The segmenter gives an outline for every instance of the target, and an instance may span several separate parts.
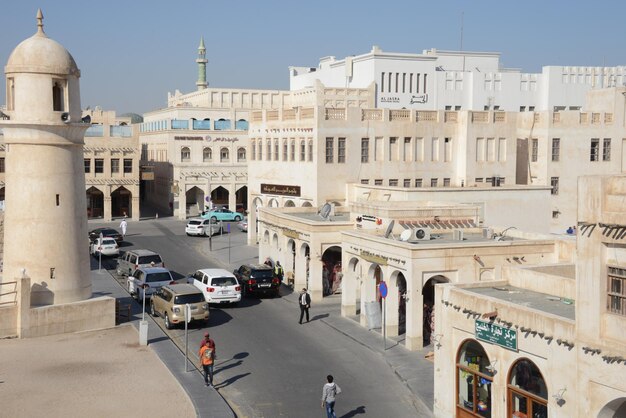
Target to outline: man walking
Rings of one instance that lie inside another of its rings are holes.
[[[311,300],[310,296],[307,292],[307,288],[303,288],[299,296],[300,316],[299,323],[302,324],[303,317],[306,312],[306,321],[309,322],[309,311]]]
[[[341,393],[341,388],[335,383],[332,375],[327,375],[327,383],[323,386],[322,395],[322,402],[321,406],[326,408],[327,418],[337,418],[334,410],[336,395]]]
[[[205,339],[205,343],[200,350],[199,355],[200,361],[203,369],[205,385],[210,387],[213,383],[213,369],[214,361],[216,357],[215,348],[210,346],[210,339]]]
[[[123,218],[120,224],[120,226],[122,233],[122,238],[125,239],[125,237],[127,229],[127,223],[125,218]]]

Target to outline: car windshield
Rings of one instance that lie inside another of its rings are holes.
[[[152,263],[157,264],[162,263],[161,257],[157,254],[153,255],[139,256],[139,264],[145,265],[146,264],[150,264]]]
[[[200,225],[202,222],[198,220],[191,220],[190,222],[189,220],[189,225]]]
[[[233,277],[213,277],[212,280],[211,284],[214,286],[232,286],[237,284],[236,279]]]
[[[201,293],[192,293],[194,294],[179,295],[174,297],[174,304],[180,304],[195,303],[204,302],[204,295]]]
[[[105,236],[117,235],[118,233],[116,230],[112,229],[105,229],[101,230],[101,234],[102,233],[104,237]]]
[[[170,276],[169,272],[160,272],[156,273],[151,273],[146,275],[146,283],[164,282],[168,282],[172,280],[171,276]]]
[[[114,239],[110,238],[106,238],[102,240],[102,244],[105,245],[112,245],[116,244],[116,241]]]
[[[273,277],[273,273],[272,270],[268,270],[257,270],[252,272],[251,276],[254,278],[271,278]]]

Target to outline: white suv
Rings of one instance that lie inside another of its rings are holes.
[[[209,236],[223,232],[223,230],[221,222],[215,222],[208,219],[197,218],[189,219],[185,229],[186,235]]]
[[[142,301],[147,296],[151,295],[163,286],[176,283],[173,278],[169,270],[159,267],[152,268],[139,268],[127,279],[128,291],[131,295],[139,301]]]
[[[241,287],[238,281],[234,275],[226,270],[222,269],[202,269],[197,271],[188,278],[189,283],[191,283],[203,292],[205,299],[208,303],[238,303],[241,299]]]

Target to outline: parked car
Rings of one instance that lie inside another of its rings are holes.
[[[279,279],[275,277],[272,268],[263,264],[244,264],[234,271],[233,273],[242,286],[243,295],[258,294],[275,296],[279,296],[279,291],[280,283]]]
[[[164,318],[165,328],[170,329],[177,324],[184,323],[185,319],[185,313],[184,311],[186,303],[190,305],[192,321],[200,321],[208,323],[210,314],[209,309],[209,305],[205,300],[204,296],[201,291],[194,286],[189,284],[169,284],[162,287],[153,293],[150,300],[150,314],[153,316],[160,316]]]
[[[100,255],[109,256],[119,256],[119,246],[117,242],[114,238],[105,237],[103,238],[98,238],[90,244],[90,253],[96,257]]]
[[[156,267],[152,268],[139,268],[127,279],[128,287],[128,292],[140,302],[146,296],[150,296],[157,290],[163,286],[176,283],[173,278],[169,270],[161,267]]]
[[[247,218],[244,218],[242,221],[238,222],[237,227],[243,232],[247,232],[248,230],[248,222]]]
[[[123,241],[123,235],[113,228],[107,227],[100,227],[102,228],[97,228],[93,230],[89,231],[89,238],[90,242],[93,242],[100,237],[101,233],[103,237],[108,237],[113,238],[119,243]]]
[[[156,267],[165,267],[165,264],[159,254],[150,250],[144,249],[135,249],[127,251],[120,256],[117,261],[117,267],[116,271],[119,276],[125,275],[130,276],[139,268]]]
[[[210,219],[194,218],[189,219],[185,229],[186,235],[208,236],[223,232],[223,228],[221,222],[215,222]]]
[[[218,208],[207,212],[203,212],[201,216],[204,219],[210,219],[214,221],[240,221],[243,219],[243,215],[225,208]]]
[[[241,299],[241,287],[237,279],[234,275],[223,269],[201,269],[192,274],[187,280],[202,292],[207,303],[238,303]]]

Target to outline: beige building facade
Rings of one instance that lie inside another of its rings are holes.
[[[497,417],[501,416],[530,417],[620,417],[626,415],[626,385],[621,377],[626,360],[626,269],[621,261],[626,253],[622,242],[626,231],[624,204],[625,176],[594,176],[579,178],[576,251],[574,259],[549,266],[515,265],[504,270],[500,281],[492,283],[450,284],[438,286],[436,291],[435,362],[435,417]]]

